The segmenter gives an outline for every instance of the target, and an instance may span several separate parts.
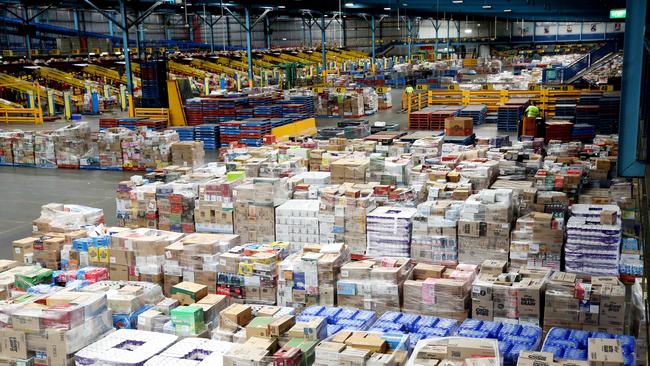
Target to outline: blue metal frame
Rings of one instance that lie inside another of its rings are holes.
[[[627,8],[625,26],[624,51],[621,92],[621,109],[619,127],[619,142],[618,171],[620,176],[629,177],[644,177],[644,165],[637,160],[639,125],[639,116],[641,88],[641,80],[643,59],[646,10],[647,5],[645,0],[627,0]]]
[[[134,87],[132,73],[130,57],[129,43],[128,38],[128,20],[126,12],[126,0],[120,0],[120,7],[122,26],[123,30],[122,34],[123,40],[122,47],[125,60],[125,74],[127,81],[127,89],[129,93],[133,96],[134,91]],[[130,105],[129,108],[133,108]]]
[[[254,79],[252,64],[252,45],[251,36],[250,15],[249,8],[245,6],[244,10],[245,14],[245,20],[246,40],[247,56],[248,72],[249,86],[252,87]]]

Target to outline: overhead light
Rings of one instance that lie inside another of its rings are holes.
[[[349,2],[344,4],[346,5],[344,6],[349,7],[353,7],[354,5],[354,3]]]
[[[457,4],[462,4],[463,2],[463,0],[452,0],[452,3]]]
[[[483,5],[482,8],[485,9],[490,9],[493,7],[490,5]]]
[[[279,9],[284,9],[287,7],[283,5],[279,5],[278,8]]]
[[[403,4],[401,5],[405,7],[409,5],[407,3],[403,3]]]
[[[469,34],[473,33],[472,32],[472,29],[466,29],[465,28],[464,33]]]
[[[478,22],[477,27],[480,27],[481,24],[479,23]]]
[[[512,12],[512,9],[505,9],[502,11],[507,12]]]
[[[389,7],[385,7],[384,9],[385,11],[389,11],[392,9]]]
[[[282,38],[283,41],[286,41],[288,39],[286,38]]]

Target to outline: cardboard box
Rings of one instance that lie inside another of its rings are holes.
[[[292,315],[287,315],[279,318],[275,318],[272,322],[268,324],[269,334],[274,337],[278,337],[282,335],[286,332],[290,330],[295,324],[295,317]]]
[[[387,341],[381,338],[379,335],[370,333],[360,332],[354,332],[350,337],[345,340],[345,344],[350,347],[352,347],[370,351],[371,352],[386,353],[389,347]]]
[[[620,366],[624,365],[623,351],[619,340],[613,339],[590,338],[588,341],[588,360],[589,366]]]
[[[13,252],[13,256],[14,260],[20,263],[25,263],[25,256],[28,254],[33,253],[33,245],[37,238],[31,237],[26,238],[13,241],[12,246]]]
[[[443,272],[445,268],[444,266],[428,264],[424,263],[418,263],[413,270],[413,279],[418,280],[425,280],[428,278],[441,278]]]
[[[250,306],[241,304],[233,304],[220,312],[221,320],[221,326],[228,327],[238,326],[245,327],[251,320],[253,316],[252,313],[252,309]]]
[[[470,117],[450,117],[445,119],[445,135],[450,136],[468,136],[472,135],[473,131],[473,119]]]
[[[271,317],[261,317],[259,316],[252,319],[248,324],[245,329],[246,333],[246,338],[257,337],[271,337],[270,333],[269,326],[275,319]]]
[[[191,282],[181,282],[171,288],[171,297],[178,300],[183,305],[189,305],[195,303],[204,297],[208,294],[207,286]]]
[[[468,358],[487,357],[496,357],[494,344],[494,340],[490,339],[481,339],[459,338],[455,339],[449,339],[447,346],[447,358],[451,360],[463,361]]]

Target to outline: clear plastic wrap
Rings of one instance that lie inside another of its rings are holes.
[[[35,166],[34,145],[34,132],[25,131],[16,132],[15,139],[12,146],[13,152],[13,159],[14,165],[21,166]]]
[[[379,316],[387,311],[400,311],[402,303],[403,285],[408,278],[413,268],[413,263],[407,258],[380,257],[375,259],[348,263],[341,267],[341,276],[337,283],[337,305],[375,311]]]
[[[123,165],[123,161],[121,141],[124,137],[135,133],[125,128],[109,128],[111,129],[100,130],[97,141],[99,164],[101,168],[108,169],[121,169]]]
[[[104,214],[102,209],[72,204],[51,203],[42,206],[40,216],[33,221],[34,231],[38,233],[76,231],[87,225],[98,225],[104,223]]]
[[[326,339],[316,347],[316,352],[314,366],[337,365],[351,364],[355,365],[366,366],[394,365],[396,366],[405,365],[408,355],[408,335],[385,333],[355,331],[353,332],[342,332]]]
[[[34,144],[35,166],[42,168],[53,168],[57,167],[55,149],[55,139],[54,132],[50,131],[37,131],[34,135]]]
[[[457,229],[457,223],[462,205],[462,201],[454,202],[444,202],[429,201],[421,203],[417,207],[417,212],[414,218],[411,239],[411,257],[418,262],[441,264],[456,264],[458,260]]]
[[[275,215],[275,224],[276,240],[281,241],[286,241],[291,243],[291,252],[299,252],[307,244],[319,244],[319,224],[318,220],[319,204],[318,200],[289,200],[276,208]]]
[[[226,233],[234,233],[234,190],[236,186],[243,182],[240,178],[233,181],[226,178],[219,178],[198,185],[199,194],[194,214],[195,226],[196,231],[203,232]]]
[[[291,306],[297,308],[303,307],[310,303],[315,303],[321,305],[334,305],[336,301],[335,294],[336,282],[339,278],[341,267],[350,261],[350,253],[347,245],[340,244],[325,244],[321,246],[310,246],[303,251],[290,255],[280,263],[280,274],[278,282],[278,304],[284,306]]]
[[[66,168],[79,168],[81,158],[89,149],[89,144],[91,140],[91,130],[87,122],[80,122],[75,124],[70,125],[57,129],[54,133],[54,137],[56,160],[58,166]]]
[[[367,215],[367,229],[368,245],[366,255],[373,257],[385,256],[402,257],[409,257],[411,252],[411,230],[413,219],[417,211],[415,208],[386,206],[382,206],[375,209]]]
[[[207,366],[223,365],[223,355],[235,346],[233,343],[215,340],[211,340],[199,338],[184,338],[179,341],[158,355],[154,356],[144,363],[144,366],[192,366],[196,365]]]
[[[618,340],[622,350],[624,366],[633,366],[637,362],[635,353],[636,343],[635,338],[631,336],[610,334],[605,331],[602,332],[552,327],[548,332],[540,351],[552,353],[555,359],[559,361],[566,360],[572,360],[587,361],[589,351],[589,340],[595,338],[614,339]]]
[[[0,132],[0,164],[5,165],[13,165],[14,161],[13,144],[16,138],[16,132]]]
[[[234,207],[235,233],[241,236],[243,243],[260,242],[271,242],[275,240],[275,208],[285,202],[289,198],[288,183],[287,178],[253,178],[237,186],[234,191],[235,202]]]

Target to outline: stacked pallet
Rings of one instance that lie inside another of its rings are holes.
[[[253,108],[253,113],[256,118],[277,118],[283,116],[283,109],[282,105],[274,104],[264,104],[262,105],[258,105]]]
[[[203,123],[202,98],[192,98],[186,100],[185,107],[186,118],[188,126],[195,126]]]
[[[286,118],[299,119],[304,119],[313,116],[309,111],[307,105],[300,103],[282,103],[282,117]]]
[[[558,98],[555,104],[555,116],[557,119],[568,120],[572,120],[575,118],[576,110],[576,100],[572,98]]]
[[[458,116],[461,107],[457,106],[441,106],[443,107],[431,113],[430,120],[430,124],[429,129],[434,130],[444,130],[445,126],[445,119],[451,117]]]
[[[609,95],[605,94],[600,100],[600,115],[599,122],[596,126],[599,133],[606,134],[618,133],[619,116],[620,106],[620,96],[616,95]]]
[[[114,118],[100,118],[99,121],[99,128],[102,129],[114,128],[119,127],[118,119]]]
[[[240,142],[249,146],[261,146],[263,143],[263,139],[265,135],[271,134],[272,126],[270,119],[258,119],[251,119],[242,121],[240,125]]]
[[[171,128],[178,133],[180,141],[194,141],[195,137],[194,131],[194,127],[190,126],[184,126],[180,127],[177,127]]]
[[[557,140],[565,142],[571,141],[573,124],[568,121],[551,121],[546,123],[546,142],[553,140]]]
[[[511,99],[497,109],[497,129],[501,131],[517,131],[519,122],[522,118],[523,114],[529,103],[529,99],[515,98],[516,99]]]
[[[289,96],[289,104],[300,104],[304,105],[307,114],[306,118],[315,116],[315,97],[306,95],[304,96],[299,95]]]
[[[133,131],[137,128],[138,124],[138,122],[146,118],[141,118],[135,117],[137,118],[123,118],[118,120],[118,127],[120,127],[128,129]]]
[[[484,123],[486,119],[488,108],[484,105],[469,105],[460,110],[459,115],[461,117],[472,117],[474,125],[480,125]]]
[[[585,124],[598,125],[600,116],[600,105],[576,105],[576,113],[575,122],[581,124]]]
[[[596,130],[595,126],[588,124],[584,124],[576,123],[573,127],[571,136],[573,141],[578,140],[584,142],[591,142],[596,134]]]
[[[217,150],[219,143],[219,125],[215,124],[202,124],[194,127],[195,139],[197,141],[202,141],[204,145],[204,150]]]
[[[143,119],[136,121],[137,128],[138,127],[145,127],[152,130],[157,131],[162,131],[166,129],[167,127],[167,122],[166,120],[158,119]]]
[[[227,147],[231,143],[235,142],[239,142],[240,136],[240,131],[241,121],[232,120],[232,121],[221,122],[219,126],[219,132],[220,142],[222,147]]]

